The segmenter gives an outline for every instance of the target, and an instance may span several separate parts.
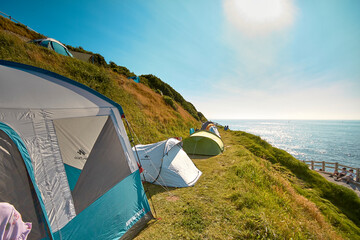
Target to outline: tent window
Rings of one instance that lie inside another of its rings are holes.
[[[90,117],[70,118],[53,120],[59,144],[60,150],[71,191],[73,190],[77,182],[81,172],[96,141],[105,123],[109,117],[107,116],[98,116],[94,117]]]
[[[49,41],[43,41],[39,44],[42,46],[47,48],[49,43]]]
[[[68,54],[65,49],[64,47],[59,44],[55,42],[51,42],[53,48],[55,52],[56,52],[63,55],[68,56]]]
[[[45,225],[43,221],[42,213],[40,205],[34,189],[32,185],[23,160],[19,151],[13,141],[0,129],[0,202],[6,202],[12,204],[19,212],[22,216],[23,221],[28,222],[32,222],[32,229],[27,239],[41,239],[46,237]]]
[[[108,116],[96,116],[94,117],[85,117],[53,120],[65,169],[72,194],[76,213],[78,214],[97,199],[131,173],[124,150],[117,133],[112,119]]]
[[[125,153],[111,118],[108,118],[92,149],[80,175],[75,187],[72,193],[76,212],[78,214],[127,176],[131,174],[131,171],[129,167]]]

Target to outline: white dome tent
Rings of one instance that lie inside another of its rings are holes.
[[[202,173],[194,164],[181,147],[181,142],[174,138],[169,138],[169,139],[156,143],[145,145],[136,145],[133,149],[135,156],[138,155],[141,164],[144,170],[142,176],[143,180],[156,184],[169,187],[186,187],[193,186],[199,179]]]

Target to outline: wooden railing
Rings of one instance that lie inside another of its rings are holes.
[[[359,182],[360,178],[360,168],[354,168],[350,166],[343,165],[336,162],[315,161],[307,161],[303,160],[303,162],[310,166],[311,169],[314,170],[316,169],[319,170],[326,172],[331,172],[331,173],[335,172],[339,172],[339,169],[345,168],[348,169],[346,170],[353,169],[356,177],[356,182]],[[331,171],[326,171],[326,169],[331,169]]]

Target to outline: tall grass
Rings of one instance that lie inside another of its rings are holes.
[[[110,69],[85,62],[69,57],[63,56],[43,47],[30,43],[25,43],[19,38],[6,32],[0,31],[0,59],[18,62],[42,68],[59,74],[79,82],[92,88],[104,95],[117,102],[122,106],[128,119],[132,124],[133,128],[141,143],[148,143],[163,140],[175,136],[184,137],[188,135],[188,129],[200,123],[193,118],[185,119],[184,115],[170,109],[163,100],[155,106],[151,106],[151,102],[148,106],[156,109],[159,113],[157,115],[150,112],[140,104],[137,98],[141,94],[135,91],[138,85],[123,75],[115,72]],[[148,88],[148,98],[151,99],[155,96],[161,98],[161,96]],[[179,108],[178,111],[184,111]],[[160,113],[167,113],[166,115]]]
[[[25,26],[21,24],[14,23],[14,22],[1,16],[0,17],[0,29],[7,30],[13,32],[17,34],[25,37],[29,39],[36,39],[45,38],[45,36],[43,35],[30,30]]]
[[[319,197],[327,199],[337,207],[359,227],[360,227],[360,200],[356,194],[351,190],[329,182],[317,173],[310,170],[306,164],[296,159],[285,151],[273,147],[259,137],[243,132],[239,132],[235,134],[241,139],[239,143],[243,145],[255,155],[264,159],[268,160],[273,163],[278,163],[290,170],[294,175],[305,183],[307,188],[312,189],[313,193],[315,191]],[[316,197],[311,194],[302,192],[309,197]],[[341,222],[341,219],[336,220]]]

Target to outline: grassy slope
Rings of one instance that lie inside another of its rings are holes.
[[[148,184],[158,215],[161,219],[146,229],[139,235],[137,239],[176,239],[180,238],[191,239],[244,239],[248,238],[293,239],[360,239],[359,221],[360,202],[356,195],[350,190],[330,183],[285,152],[272,147],[258,137],[242,132],[221,132],[226,146],[225,154],[207,159],[194,160],[195,164],[203,171],[203,175],[195,187],[166,191],[161,187]],[[91,87],[121,104],[138,137],[142,143],[159,141],[171,136],[187,136],[189,127],[199,127],[199,123],[186,111],[179,106],[177,112],[165,104],[162,97],[144,85],[135,83],[123,76],[107,69],[56,54],[50,50],[31,44],[25,43],[15,36],[0,30],[0,59],[15,61],[47,69],[68,77]],[[17,33],[21,35],[22,28]]]
[[[4,18],[5,17],[0,16],[0,29],[5,30],[11,31],[20,36],[22,36],[29,39],[36,39],[45,38],[45,36],[41,34],[37,33],[26,28],[26,26],[20,24],[16,24],[8,19]]]
[[[205,159],[194,159],[194,163],[204,173],[194,187],[178,189],[172,188],[167,191],[162,187],[148,184],[146,185],[154,203],[159,220],[153,223],[140,234],[136,239],[292,239],[360,239],[359,217],[358,212],[360,205],[360,200],[352,191],[328,182],[318,174],[308,169],[306,165],[293,158],[290,154],[272,147],[264,141],[257,137],[243,132],[221,132],[226,148],[225,152],[221,155]],[[294,163],[301,167],[303,175],[312,175],[309,179],[303,180],[296,177],[297,171],[289,170]],[[333,200],[326,199],[326,191],[333,191],[338,195]],[[274,152],[280,152],[275,161],[269,161],[269,156]],[[342,210],[346,211],[343,207],[354,210],[354,214],[343,215]],[[340,199],[344,199],[344,204],[335,203]]]
[[[138,84],[122,75],[114,72],[107,68],[100,67],[82,61],[57,54],[45,48],[32,44],[24,42],[16,36],[0,30],[0,59],[18,62],[31,65],[52,71],[82,83],[96,90],[117,102],[123,107],[125,113],[141,143],[148,143],[163,140],[172,136],[178,136],[185,137],[188,133],[190,127],[199,127],[200,123],[192,117],[192,116],[179,105],[177,111],[174,110],[164,102],[163,97],[144,85]]]

